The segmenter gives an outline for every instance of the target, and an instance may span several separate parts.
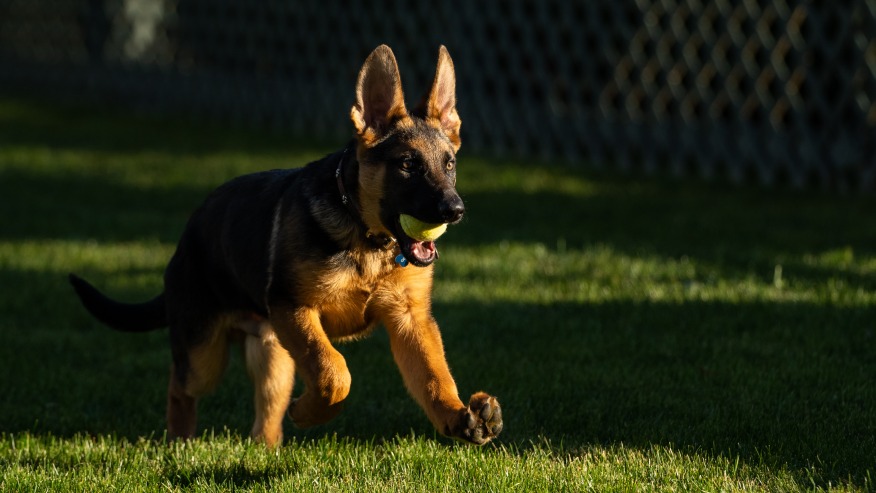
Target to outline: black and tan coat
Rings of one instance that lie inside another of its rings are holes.
[[[306,427],[323,423],[336,416],[349,392],[352,378],[343,357],[332,342],[362,336],[381,322],[387,329],[393,354],[408,390],[440,433],[479,445],[495,437],[503,427],[497,399],[479,391],[463,404],[447,365],[439,329],[431,313],[432,265],[438,254],[434,241],[417,241],[404,234],[398,219],[404,213],[429,223],[455,223],[461,219],[465,207],[455,189],[460,120],[456,110],[454,66],[444,46],[440,49],[435,78],[427,97],[410,113],[406,108],[397,65],[391,49],[381,45],[368,58],[360,71],[351,116],[357,137],[345,149],[299,169],[271,171],[239,177],[218,188],[191,217],[165,273],[165,291],[149,303],[131,304],[116,303],[76,276],[70,278],[85,306],[101,321],[119,330],[142,331],[169,326],[173,362],[167,397],[167,424],[169,437],[193,437],[196,431],[196,400],[215,387],[227,363],[230,343],[243,343],[247,369],[255,385],[255,420],[251,434],[271,446],[281,443],[283,415],[287,412],[296,425]],[[306,385],[304,393],[290,404],[296,370]],[[400,256],[412,265],[403,268]]]

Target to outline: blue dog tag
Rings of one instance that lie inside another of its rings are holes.
[[[403,254],[400,254],[395,257],[395,262],[402,267],[406,267],[408,265],[408,261]]]

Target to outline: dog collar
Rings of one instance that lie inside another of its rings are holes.
[[[349,147],[345,148],[341,157],[338,162],[335,174],[338,189],[340,193],[342,203],[346,206],[352,210],[352,206],[350,202],[349,196],[347,195],[343,181],[343,175],[342,171],[345,158],[349,150]]]
[[[359,216],[358,212],[355,208],[349,195],[347,194],[343,178],[343,166],[347,155],[350,149],[348,145],[344,150],[340,158],[335,172],[335,176],[339,193],[341,198],[341,202],[345,205],[353,217],[366,228],[366,237],[374,246],[385,250],[389,250],[393,248],[396,242],[395,238],[381,233],[373,233],[364,223]]]

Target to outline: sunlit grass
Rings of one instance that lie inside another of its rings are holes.
[[[491,448],[449,447],[421,439],[397,438],[384,442],[360,442],[329,437],[315,441],[293,441],[274,454],[233,436],[211,436],[188,443],[169,446],[147,440],[131,442],[110,437],[61,439],[20,435],[14,441],[6,437],[0,458],[15,465],[9,469],[7,487],[29,489],[63,489],[67,491],[92,491],[96,488],[111,488],[115,491],[204,490],[239,488],[256,491],[404,491],[427,492],[454,491],[765,491],[801,491],[805,489],[788,471],[771,471],[729,459],[681,452],[669,446],[655,446],[639,450],[621,445],[569,451],[542,443],[521,449],[513,447]]]

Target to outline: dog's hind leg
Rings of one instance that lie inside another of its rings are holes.
[[[177,368],[177,364],[172,364],[167,394],[167,409],[166,413],[167,425],[167,436],[170,440],[195,437],[197,414],[197,399],[186,392],[182,380],[181,372]]]
[[[255,419],[251,433],[253,438],[263,442],[270,447],[280,446],[283,434],[283,420],[291,397],[294,381],[294,363],[290,355],[280,344],[273,330],[266,323],[258,334],[248,334],[245,339],[244,347],[247,370],[254,384]]]
[[[167,423],[169,439],[190,438],[195,437],[197,417],[197,399],[215,389],[228,363],[228,342],[227,332],[224,327],[214,326],[209,338],[193,348],[175,351],[167,398]]]

